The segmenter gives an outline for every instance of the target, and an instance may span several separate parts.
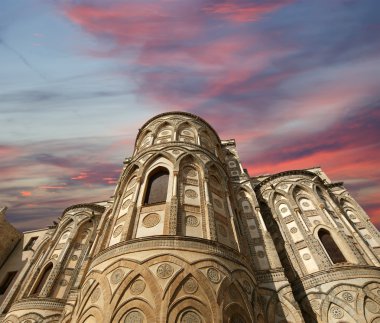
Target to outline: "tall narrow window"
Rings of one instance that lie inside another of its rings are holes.
[[[321,229],[318,233],[319,238],[323,245],[326,251],[331,259],[333,263],[341,263],[346,262],[346,260],[344,256],[335,242],[331,236],[331,235],[327,230]]]
[[[168,170],[164,168],[160,168],[150,175],[148,179],[147,185],[146,196],[145,194],[144,204],[151,204],[158,203],[166,201],[168,186],[169,174]]]
[[[49,263],[45,268],[41,276],[37,285],[34,289],[34,291],[30,294],[34,295],[38,295],[42,290],[51,272],[53,267],[52,263]]]
[[[5,277],[1,283],[0,288],[0,295],[4,294],[11,283],[14,277],[16,276],[17,272],[18,271],[11,271],[13,272],[8,272]]]

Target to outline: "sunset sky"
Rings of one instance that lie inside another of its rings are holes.
[[[0,0],[0,205],[8,206],[7,217],[18,229],[27,230],[50,225],[69,205],[108,199],[111,195],[122,167],[122,160],[131,155],[137,131],[147,119],[159,113],[175,110],[187,111],[201,116],[213,126],[223,139],[235,138],[242,162],[252,176],[320,165],[333,181],[342,181],[369,214],[376,225],[380,227],[380,0],[326,0],[310,1],[272,0],[252,1],[170,0],[134,1],[92,0]]]

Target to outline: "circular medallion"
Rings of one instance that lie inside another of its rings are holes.
[[[207,161],[208,159],[206,155],[200,155],[200,157],[202,160]]]
[[[182,151],[179,150],[174,150],[171,152],[175,155],[181,154],[179,153]]]
[[[348,302],[352,302],[354,299],[353,295],[352,294],[348,292],[344,292],[342,295],[343,299]]]
[[[144,227],[149,228],[156,226],[160,221],[160,216],[156,213],[150,213],[143,218],[142,223]]]
[[[337,226],[340,228],[344,228],[345,227],[341,224],[343,223],[337,222]]]
[[[195,227],[199,225],[199,221],[197,217],[190,215],[191,216],[186,216],[186,225],[190,226]]]
[[[306,253],[304,254],[303,254],[302,258],[305,260],[310,260],[311,258],[310,254]]]
[[[110,280],[112,284],[118,284],[123,279],[124,275],[124,271],[120,268],[117,269],[112,272]]]
[[[58,255],[57,254],[53,254],[51,258],[53,259],[57,259],[58,257]]]
[[[292,227],[290,230],[291,233],[294,234],[298,232],[298,229],[296,227]]]
[[[91,296],[91,298],[90,298],[92,303],[96,302],[99,298],[101,293],[100,287],[97,287],[93,292]]]
[[[209,268],[207,271],[207,275],[210,281],[214,283],[219,283],[221,278],[218,270],[214,268]]]
[[[310,204],[308,202],[304,202],[303,201],[302,206],[308,208],[306,207],[310,207]]]
[[[163,131],[159,134],[163,136],[171,134],[170,133],[170,131],[166,130],[164,131]]]
[[[194,313],[196,312],[188,311],[182,317],[180,322],[183,323],[201,323],[201,319],[198,314]]]
[[[185,189],[185,196],[191,199],[194,199],[198,197],[198,196],[197,192],[191,189],[187,189],[186,191]]]
[[[227,237],[227,232],[226,228],[222,225],[219,225],[218,228],[219,228],[219,232],[223,237]]]
[[[139,312],[135,310],[133,310],[127,314],[125,318],[124,323],[143,323],[144,319],[143,315]]]
[[[350,219],[355,219],[356,218],[355,215],[351,213],[349,216]]]
[[[341,308],[340,308],[336,306],[332,306],[330,310],[330,313],[331,311],[333,317],[337,319],[343,318],[344,314]]]
[[[318,226],[316,225],[319,225],[321,222],[319,220],[315,220],[313,221],[314,225]]]
[[[78,256],[76,255],[72,255],[71,258],[72,261],[76,261],[78,258]]]
[[[198,288],[198,285],[195,279],[194,278],[190,278],[184,283],[183,287],[184,291],[189,294],[192,294],[196,292]]]
[[[182,133],[183,135],[192,136],[192,133],[191,132],[187,130],[183,130]]]
[[[133,282],[130,289],[132,294],[134,295],[138,295],[142,293],[145,289],[146,285],[144,281],[140,279],[137,279],[137,280]]]
[[[63,280],[60,281],[60,285],[63,286],[67,286],[68,282],[67,281],[63,279]]]
[[[280,187],[280,189],[285,190],[286,190],[288,186],[285,184],[281,184]]]
[[[260,250],[260,251],[257,252],[257,256],[260,258],[264,258],[265,254],[264,252]]]
[[[157,269],[157,276],[160,278],[165,279],[169,277],[173,274],[174,270],[172,266],[171,265],[167,263],[162,263],[164,264],[159,265]]]
[[[280,213],[285,213],[289,210],[288,209],[284,207],[283,208],[282,207],[280,211],[282,212]]]
[[[370,313],[377,314],[379,312],[379,308],[378,304],[374,303],[376,302],[371,301],[367,301],[366,306],[366,307]]]
[[[121,225],[120,225],[116,227],[114,231],[112,236],[115,238],[119,236],[121,234],[123,226]]]
[[[233,161],[229,161],[228,164],[229,167],[231,168],[236,167],[236,163]]]
[[[129,200],[128,198],[127,200],[123,202],[122,207],[122,209],[124,209],[128,208],[131,202],[130,198]]]
[[[216,206],[221,209],[223,208],[223,205],[221,201],[217,199],[212,200],[214,201],[215,206]]]
[[[369,240],[373,238],[369,235],[367,234],[363,236],[365,237],[364,238],[367,240]]]
[[[66,233],[62,236],[62,240],[64,240],[68,238],[69,234],[67,233]]]

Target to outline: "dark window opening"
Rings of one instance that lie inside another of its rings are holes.
[[[45,268],[42,275],[41,275],[38,283],[36,287],[35,285],[34,291],[30,294],[34,295],[38,295],[42,290],[46,282],[47,281],[53,267],[52,263],[49,263]]]
[[[17,272],[18,271],[11,271],[13,272],[8,272],[2,282],[0,286],[0,295],[4,294],[11,283],[14,277],[16,276]]]
[[[151,204],[165,202],[167,197],[169,174],[168,170],[164,168],[160,168],[159,170],[150,175],[148,180],[146,193],[144,201],[144,204]]]
[[[24,250],[25,251],[29,250],[33,250],[33,247],[35,243],[38,238],[39,237],[32,237],[28,242],[25,247]]]
[[[318,233],[319,238],[323,245],[326,251],[334,264],[337,263],[342,263],[347,261],[339,248],[336,244],[330,233],[327,230],[321,229]]]

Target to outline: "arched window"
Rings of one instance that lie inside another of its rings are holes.
[[[49,263],[44,269],[43,273],[40,276],[39,282],[38,283],[35,287],[33,292],[31,294],[33,295],[39,295],[45,285],[46,282],[51,272],[53,267],[52,263]]]
[[[168,187],[169,173],[168,169],[163,168],[159,168],[149,176],[147,183],[147,188],[145,197],[144,204],[150,204],[164,202],[166,201]]]
[[[323,229],[319,229],[318,236],[321,242],[329,256],[334,264],[339,263],[346,262],[346,260],[344,256],[335,242],[328,231]]]

